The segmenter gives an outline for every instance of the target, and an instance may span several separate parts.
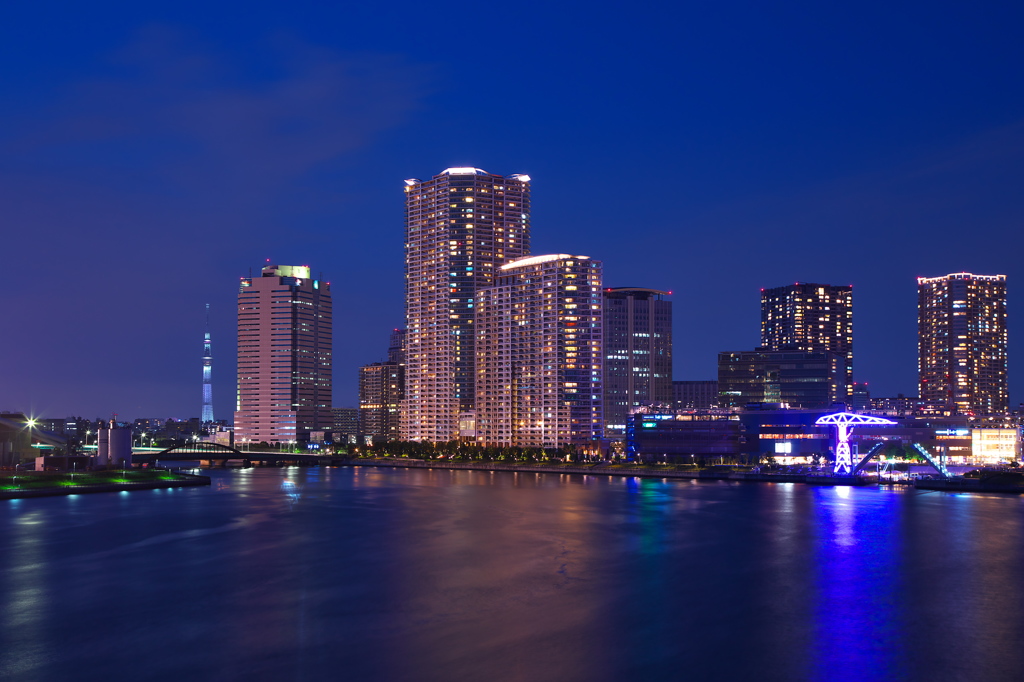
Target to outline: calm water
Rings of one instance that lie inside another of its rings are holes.
[[[7,680],[583,680],[1011,680],[1024,678],[1024,502],[1021,498],[760,484],[700,483],[555,475],[351,468],[215,470],[213,487],[0,502],[0,678]]]

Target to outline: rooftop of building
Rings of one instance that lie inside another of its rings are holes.
[[[565,254],[546,254],[548,255],[532,256],[513,261],[501,266],[501,270],[505,271],[520,267],[524,267],[561,260],[590,260],[589,256]]]
[[[519,173],[502,176],[497,174],[490,173],[482,169],[474,167],[450,167],[441,171],[436,177],[447,175],[474,175],[496,177],[502,177],[506,179],[513,180],[526,183],[531,181],[530,175],[524,174]],[[419,184],[423,181],[416,178],[409,178],[404,181],[407,186]]]
[[[983,281],[1006,281],[1006,275],[981,275],[965,272],[960,272],[934,277],[918,277],[917,280],[918,285],[958,279],[964,280],[975,279]]]

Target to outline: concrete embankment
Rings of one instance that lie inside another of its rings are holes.
[[[915,481],[913,485],[916,489],[932,491],[959,492],[980,492],[997,493],[1024,494],[1024,486],[1006,482],[983,480],[985,479],[961,478],[957,477],[946,479],[927,479]]]
[[[731,470],[725,467],[697,470],[660,469],[655,467],[639,467],[600,465],[568,465],[564,466],[513,464],[494,462],[449,462],[433,460],[429,461],[410,459],[354,459],[343,461],[343,465],[378,467],[399,467],[532,473],[576,474],[629,477],[747,482],[783,482],[830,486],[863,486],[876,484],[873,480],[862,477],[836,477],[824,475],[790,474]],[[902,485],[911,485],[917,489],[954,492],[990,492],[1024,494],[1024,486],[974,479],[957,478],[947,479],[923,479],[915,481],[898,482]],[[886,485],[896,484],[887,481]]]
[[[93,485],[62,485],[58,486],[0,490],[0,500],[46,497],[108,492],[134,491],[199,486],[207,486],[211,484],[211,479],[207,476],[188,474],[178,474],[181,478],[165,480],[156,480],[120,483],[108,483]]]
[[[353,459],[344,461],[345,465],[377,467],[396,467],[515,472],[529,473],[577,474],[650,478],[666,478],[723,481],[786,482],[804,482],[807,477],[803,474],[763,473],[721,469],[683,470],[648,467],[628,467],[609,465],[543,465],[511,464],[496,462],[448,462],[433,460],[429,461],[409,459]]]

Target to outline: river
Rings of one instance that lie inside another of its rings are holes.
[[[212,470],[212,487],[0,501],[0,680],[478,680],[483,681],[756,680],[1014,680],[1024,676],[1024,503],[1021,497],[892,490],[470,471],[319,467]]]

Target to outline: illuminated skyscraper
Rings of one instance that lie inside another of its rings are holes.
[[[796,350],[819,353],[824,352],[836,353],[843,357],[845,366],[842,376],[846,386],[839,391],[838,399],[848,401],[852,395],[853,371],[852,286],[805,283],[796,284],[761,290],[761,344],[764,349],[773,351]]]
[[[206,330],[204,336],[203,371],[202,372],[203,390],[202,401],[201,422],[205,424],[214,422],[214,417],[212,401],[212,352],[211,337],[209,329],[209,304],[206,304]]]
[[[672,373],[672,302],[666,299],[670,292],[641,288],[610,288],[603,291],[604,319],[604,404],[605,436],[609,438],[625,438],[627,417],[641,406],[659,403],[669,407],[673,400]]]
[[[402,439],[443,442],[457,438],[460,414],[474,410],[475,384],[474,316],[479,290],[492,284],[500,266],[530,254],[530,178],[525,175],[498,176],[476,168],[448,168],[429,180],[406,179],[406,339],[405,343],[406,391],[402,416]]]
[[[374,443],[400,440],[400,410],[404,384],[404,366],[394,362],[384,362],[361,366],[359,374],[359,405],[362,434]]]
[[[554,447],[570,444],[594,447],[603,434],[602,403],[602,264],[585,256],[557,254],[527,258],[501,266],[493,286],[478,291],[477,323],[476,427],[478,444],[499,446]]]
[[[954,414],[994,414],[1007,412],[1008,406],[1006,280],[1004,275],[985,276],[968,273],[956,273],[932,278],[918,278],[918,357],[920,397],[928,408]]]
[[[242,278],[238,296],[238,387],[235,417],[235,442],[240,443],[265,441],[269,443],[307,441],[311,431],[330,431],[332,427],[332,302],[329,283],[311,278],[309,266],[267,265],[259,277]]]

